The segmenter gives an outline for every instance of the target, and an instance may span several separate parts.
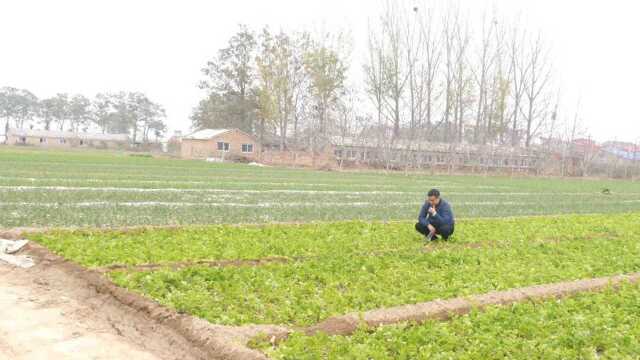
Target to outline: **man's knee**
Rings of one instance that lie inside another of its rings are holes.
[[[455,229],[451,226],[447,226],[440,228],[438,232],[439,232],[443,239],[447,239],[453,234],[454,230]]]
[[[428,228],[419,222],[415,224],[415,228],[419,233],[427,235],[425,234],[428,232]]]

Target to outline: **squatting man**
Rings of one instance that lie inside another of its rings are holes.
[[[416,230],[425,236],[425,243],[437,239],[439,234],[445,241],[453,234],[455,222],[453,213],[450,204],[440,197],[440,193],[438,189],[433,189],[428,192],[427,198],[419,213],[418,222],[415,226]]]

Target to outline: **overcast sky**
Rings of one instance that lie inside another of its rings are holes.
[[[200,68],[214,55],[241,23],[257,28],[267,25],[274,29],[337,28],[350,30],[355,44],[351,65],[356,71],[361,68],[368,19],[377,15],[376,0],[252,0],[216,1],[110,0],[0,0],[0,86],[11,86],[29,89],[42,99],[58,92],[79,93],[91,96],[104,91],[141,91],[166,108],[170,129],[188,130],[190,112],[203,95],[196,85],[201,78]],[[636,0],[497,0],[491,1],[461,0],[463,9],[480,17],[483,10],[494,6],[508,17],[519,15],[532,31],[542,30],[552,47],[554,67],[563,84],[563,100],[572,110],[581,98],[581,117],[592,135],[598,140],[615,139],[630,141],[640,141],[640,117],[637,113],[640,81],[640,6]],[[410,7],[423,1],[398,0]]]

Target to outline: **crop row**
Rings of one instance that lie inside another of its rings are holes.
[[[301,257],[324,256],[332,258],[366,252],[395,251],[407,251],[412,254],[420,251],[422,238],[413,230],[413,222],[395,222],[387,223],[375,222],[348,221],[332,223],[281,224],[247,226],[217,225],[159,229],[143,229],[123,231],[93,230],[67,231],[54,231],[30,236],[62,256],[88,267],[98,267],[116,264],[136,265],[165,263],[190,260],[217,260],[256,259],[268,257]],[[527,244],[550,239],[564,240],[589,238],[601,240],[639,230],[633,226],[639,217],[637,213],[611,215],[577,215],[491,219],[468,219],[459,221],[453,241],[446,248],[456,249],[470,243],[492,243],[505,245],[523,243]]]
[[[640,353],[640,291],[640,285],[636,284],[597,293],[589,293],[561,300],[521,303],[506,307],[494,307],[446,322],[431,321],[421,325],[406,324],[382,327],[372,332],[362,330],[350,337],[318,335],[310,337],[297,333],[275,348],[266,343],[254,344],[275,359],[335,359],[339,358],[360,359],[499,359],[636,359]]]
[[[416,194],[414,199],[397,201],[383,197],[370,196],[366,201],[345,199],[345,195],[315,196],[311,201],[303,197],[294,198],[277,194],[264,201],[257,201],[248,197],[237,201],[222,198],[206,200],[206,195],[201,196],[202,200],[194,199],[187,201],[128,201],[126,195],[110,193],[101,198],[85,198],[78,194],[71,196],[61,196],[52,190],[28,201],[18,196],[7,196],[0,191],[0,211],[3,215],[0,219],[0,227],[35,226],[61,227],[68,226],[89,226],[94,227],[132,225],[139,225],[249,223],[329,221],[352,219],[369,221],[376,220],[384,221],[414,219],[422,203],[423,194]],[[595,195],[591,197],[531,196],[525,199],[495,198],[473,199],[451,198],[457,218],[541,215],[571,213],[614,213],[640,210],[640,198],[599,198]]]

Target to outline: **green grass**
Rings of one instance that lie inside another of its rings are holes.
[[[290,251],[304,254],[302,249],[311,248],[306,254],[316,254],[311,258],[286,264],[268,265],[259,267],[221,268],[192,267],[177,271],[165,270],[146,272],[114,272],[109,275],[118,284],[148,296],[170,307],[222,324],[268,323],[307,325],[344,313],[486,292],[538,284],[640,271],[640,228],[637,214],[606,216],[577,216],[531,219],[481,220],[465,222],[453,242],[440,244],[427,254],[420,251],[420,238],[409,234],[410,241],[386,237],[378,243],[366,241],[352,233],[331,232],[331,224],[325,224],[329,235],[314,247],[313,240],[305,238],[291,245],[292,250],[266,246],[263,255],[291,255]],[[230,258],[241,258],[246,249],[240,241],[228,243]],[[406,230],[411,224],[378,225],[381,233]],[[93,261],[74,255],[80,252],[65,252],[64,247],[60,252],[88,264]],[[478,249],[464,245],[482,241],[488,246]],[[372,255],[373,250],[393,250],[397,243],[395,251]],[[286,234],[287,226],[282,226],[280,234]],[[56,241],[49,238],[48,247]],[[96,251],[94,258],[102,256]],[[169,243],[165,250],[173,248]]]
[[[473,311],[470,315],[456,318],[449,322],[428,322],[418,326],[404,325],[382,327],[373,332],[361,331],[350,337],[318,335],[313,337],[295,334],[275,349],[263,344],[261,348],[274,359],[360,359],[364,360],[403,359],[593,359],[637,359],[640,354],[640,285],[627,285],[619,289],[612,289],[599,293],[582,294],[569,299],[521,303],[506,307],[493,307],[484,312]]]
[[[104,226],[164,224],[265,223],[276,221],[331,221],[351,219],[369,220],[406,220],[415,218],[427,190],[437,186],[451,202],[458,218],[577,213],[612,213],[640,211],[640,183],[630,181],[523,178],[468,176],[432,176],[424,174],[385,174],[373,172],[325,172],[249,166],[139,157],[107,152],[68,152],[0,147],[0,227],[29,226]],[[611,189],[612,195],[602,195],[603,188]]]

